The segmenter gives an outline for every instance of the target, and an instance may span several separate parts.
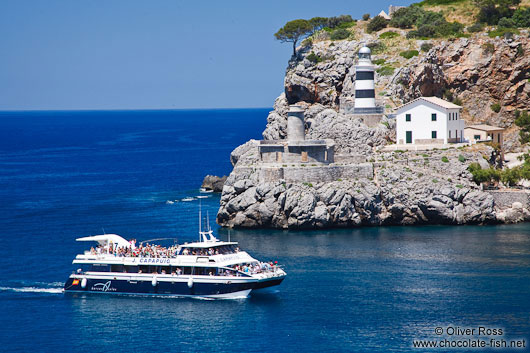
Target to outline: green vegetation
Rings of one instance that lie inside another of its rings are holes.
[[[301,19],[293,20],[288,22],[274,34],[275,38],[283,42],[289,42],[293,43],[293,56],[296,56],[296,47],[298,42],[303,39],[314,34],[319,31],[324,30],[332,32],[334,28],[345,29],[354,26],[356,23],[350,15],[341,15],[341,16],[325,18],[326,17],[315,17],[309,20]],[[306,42],[306,44],[311,44],[311,42]]]
[[[444,156],[441,158],[442,162],[447,163],[449,162],[448,158],[445,156]]]
[[[436,179],[432,179],[433,184],[434,183],[438,183],[438,180]]]
[[[460,189],[464,187],[463,186],[462,184],[456,184],[455,186]]]
[[[382,29],[387,27],[389,21],[380,16],[375,16],[377,17],[372,18],[368,24],[367,27],[367,32],[369,33],[376,32]]]
[[[515,10],[514,9],[520,4],[521,0],[473,0],[475,6],[479,7],[478,20],[479,22],[486,23],[489,25],[494,25],[498,24],[500,19],[504,18],[511,18],[514,14]]]
[[[400,36],[399,33],[392,31],[388,31],[379,35],[379,38],[382,39],[387,39],[394,38]]]
[[[458,160],[462,163],[466,162],[466,158],[462,155],[459,155],[458,158]]]
[[[438,12],[424,10],[421,6],[413,5],[408,7],[399,9],[394,13],[388,26],[406,29],[416,27],[416,29],[411,31],[407,34],[407,38],[432,38],[454,36],[458,36],[462,35],[463,25],[457,22],[447,22],[443,14]]]
[[[498,28],[488,32],[488,36],[491,38],[500,37],[510,38],[513,37],[514,33],[520,34],[519,33],[519,31],[515,28],[502,28],[500,27]]]
[[[306,36],[312,32],[313,28],[309,21],[301,19],[296,19],[298,20],[289,21],[279,30],[274,35],[276,39],[282,42],[293,42],[293,56],[296,56],[296,46],[299,40]]]
[[[373,42],[366,45],[371,49],[372,55],[374,55],[382,53],[386,50],[386,45],[382,42]]]
[[[478,184],[486,182],[489,183],[501,181],[506,185],[513,186],[523,179],[530,180],[530,154],[524,154],[523,157],[524,163],[517,167],[511,168],[507,168],[503,170],[495,169],[494,168],[482,169],[478,163],[473,163],[467,168],[473,176],[473,180]]]
[[[516,113],[516,116],[515,123],[520,129],[519,136],[520,134],[520,142],[523,144],[530,142],[530,115],[527,110],[522,112]]]
[[[409,59],[420,54],[419,53],[417,50],[408,50],[400,53],[399,55],[407,59]]]
[[[468,27],[467,26],[467,31],[473,33],[477,32],[481,32],[484,28],[483,24],[479,23],[476,23],[472,25]]]
[[[374,59],[376,60],[372,60],[373,64],[377,65],[381,65],[385,63],[387,61],[384,59]]]
[[[418,4],[422,6],[429,5],[427,6],[446,5],[453,4],[465,1],[466,0],[425,0],[421,2]]]
[[[422,52],[428,52],[431,48],[432,50],[433,44],[431,43],[426,43],[428,42],[424,43],[423,43],[420,48]]]
[[[495,112],[495,113],[499,113],[501,109],[501,107],[499,103],[495,103],[491,105],[490,106],[491,110]]]
[[[390,76],[394,73],[395,69],[395,68],[392,67],[387,65],[384,65],[377,69],[376,70],[377,73],[382,76]]]
[[[309,187],[313,187],[313,184],[311,183],[305,182],[302,184]]]
[[[322,57],[318,55],[313,52],[311,52],[306,58],[310,61],[314,63],[318,63],[323,61]]]
[[[369,13],[365,13],[367,14],[363,14],[362,19],[365,21],[369,20],[371,17]]]
[[[331,33],[330,38],[332,40],[342,40],[346,39],[350,36],[350,32],[346,29],[342,28],[338,28]]]

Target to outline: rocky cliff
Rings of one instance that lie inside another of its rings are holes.
[[[430,223],[451,224],[506,222],[525,220],[530,217],[528,206],[523,203],[496,205],[493,195],[484,191],[472,181],[467,168],[473,161],[487,167],[494,150],[487,146],[417,152],[384,152],[380,149],[395,139],[393,119],[384,118],[376,127],[368,127],[358,118],[348,113],[354,101],[355,57],[362,42],[373,47],[374,58],[383,70],[376,76],[378,101],[388,109],[422,95],[450,96],[462,102],[464,119],[469,122],[494,124],[508,128],[507,147],[518,150],[517,129],[513,123],[515,110],[530,107],[530,56],[520,54],[530,51],[529,33],[523,32],[512,39],[490,38],[482,34],[449,41],[432,41],[430,50],[408,60],[396,54],[405,46],[420,46],[424,41],[405,41],[397,37],[387,41],[365,34],[354,41],[321,41],[299,50],[298,56],[289,62],[285,79],[285,91],[276,99],[273,111],[269,114],[263,136],[267,141],[286,138],[288,104],[296,103],[305,107],[306,135],[309,139],[334,139],[336,162],[326,167],[314,165],[264,165],[259,163],[257,141],[250,141],[234,150],[231,159],[234,169],[224,185],[217,221],[220,225],[234,227],[310,228],[319,227],[341,227],[365,225],[418,224]],[[497,114],[489,108],[495,102],[502,106]],[[308,53],[314,53],[321,62],[308,61]]]

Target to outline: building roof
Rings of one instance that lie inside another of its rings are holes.
[[[383,17],[385,19],[390,20],[391,18],[383,9],[377,16]]]
[[[473,129],[478,130],[491,132],[496,131],[504,131],[504,128],[483,124],[476,124],[478,125],[473,125],[465,127],[465,129]]]
[[[462,107],[452,103],[444,100],[437,97],[420,97],[416,99],[402,105],[396,108],[396,110],[400,110],[408,105],[420,100],[426,101],[446,109],[461,109]]]

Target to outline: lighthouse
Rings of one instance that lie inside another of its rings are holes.
[[[289,141],[301,141],[305,140],[305,132],[304,113],[304,109],[297,105],[291,105],[288,114],[287,136]]]
[[[376,107],[375,96],[374,73],[374,67],[371,60],[371,50],[365,46],[359,50],[358,57],[359,58],[358,63],[355,68],[356,72],[355,87],[355,95],[354,114],[375,114],[382,113],[382,109],[380,107]]]

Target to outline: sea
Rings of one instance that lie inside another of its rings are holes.
[[[230,151],[251,138],[260,139],[269,109],[243,109],[235,110],[97,111],[0,112],[0,352],[370,352],[483,351],[471,346],[472,342],[499,342],[525,341],[519,348],[492,348],[488,351],[528,351],[530,335],[530,225],[378,227],[298,231],[276,230],[222,230],[214,223],[221,195],[201,193],[199,189],[205,174],[225,175],[231,172]],[[289,274],[282,284],[269,292],[252,294],[248,299],[212,300],[171,297],[145,297],[97,294],[87,295],[63,294],[62,286],[74,267],[71,260],[88,246],[75,238],[109,232],[140,240],[169,238],[184,242],[198,239],[198,209],[209,216],[214,231],[223,240],[229,237],[258,259],[278,261]],[[431,341],[457,348],[414,348],[420,340]]]

